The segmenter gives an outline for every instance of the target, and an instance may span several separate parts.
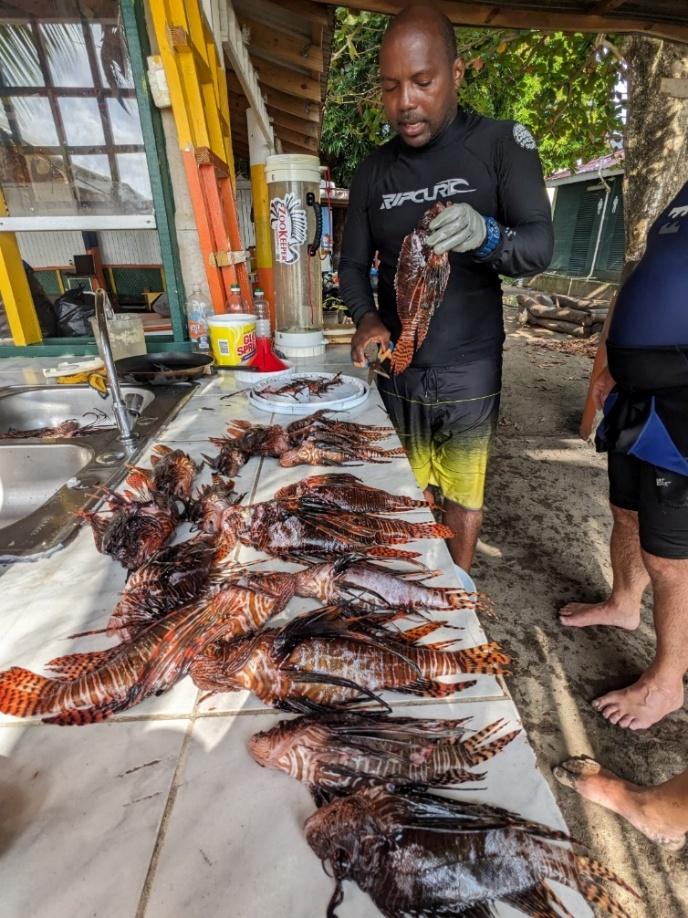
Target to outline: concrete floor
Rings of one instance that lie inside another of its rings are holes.
[[[632,634],[614,629],[563,630],[555,614],[566,599],[602,599],[608,592],[611,574],[607,548],[611,521],[607,505],[606,459],[576,437],[591,364],[590,359],[555,352],[537,345],[530,330],[517,328],[512,310],[507,310],[510,330],[506,345],[502,414],[490,468],[485,523],[473,573],[479,588],[494,601],[497,618],[486,623],[490,637],[501,641],[512,650],[516,661],[509,685],[541,767],[550,782],[573,836],[590,846],[592,854],[631,883],[641,895],[640,904],[624,893],[620,897],[631,914],[641,916],[688,916],[688,853],[670,854],[650,843],[617,816],[586,802],[554,781],[551,768],[570,755],[590,754],[628,780],[654,784],[688,767],[688,711],[686,707],[649,731],[634,734],[610,725],[590,707],[590,701],[607,690],[629,684],[650,662],[655,646],[650,607],[646,600],[641,628]]]

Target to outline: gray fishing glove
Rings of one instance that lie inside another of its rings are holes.
[[[462,203],[448,205],[438,216],[433,219],[429,226],[431,233],[427,238],[427,245],[433,248],[434,253],[438,255],[451,251],[462,253],[480,249],[486,239],[487,231],[484,219],[470,204]]]

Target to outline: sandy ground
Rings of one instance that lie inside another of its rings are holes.
[[[502,413],[490,468],[485,523],[473,573],[480,589],[488,593],[496,605],[497,618],[486,623],[491,637],[508,645],[516,660],[510,687],[534,748],[574,836],[591,847],[592,854],[629,881],[641,895],[640,904],[629,896],[621,896],[630,913],[639,916],[688,916],[688,850],[676,855],[660,850],[616,816],[585,801],[556,782],[551,774],[552,767],[571,755],[589,754],[629,780],[654,784],[688,767],[688,709],[683,709],[649,731],[630,733],[608,724],[590,707],[591,700],[608,690],[628,684],[650,663],[655,643],[648,595],[640,629],[633,633],[603,628],[562,630],[555,613],[566,600],[602,599],[608,592],[611,576],[607,545],[612,522],[607,503],[606,459],[576,437],[591,365],[590,359],[555,352],[538,346],[531,331],[517,328],[511,309],[507,311],[510,330],[506,345]]]

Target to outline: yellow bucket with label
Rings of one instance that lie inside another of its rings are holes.
[[[210,344],[215,361],[220,366],[245,366],[251,364],[256,354],[256,319],[254,315],[237,313],[216,316],[208,320]]]

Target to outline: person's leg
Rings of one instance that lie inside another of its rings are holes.
[[[469,510],[449,499],[445,498],[444,503],[444,514],[443,521],[454,532],[454,536],[446,540],[449,551],[454,563],[469,574],[473,561],[476,547],[480,532],[483,516],[483,510]]]
[[[639,625],[642,596],[650,580],[641,555],[637,512],[612,505],[613,525],[610,543],[610,552],[613,576],[612,591],[606,600],[596,603],[568,603],[559,612],[561,624],[568,627],[584,627],[594,625],[610,625],[634,631]]]
[[[638,627],[640,620],[640,607],[643,593],[649,582],[649,576],[643,565],[640,547],[638,511],[641,489],[642,462],[632,456],[609,452],[608,459],[609,493],[613,522],[610,544],[610,551],[613,575],[612,591],[608,599],[600,603],[569,603],[560,610],[560,623],[568,627],[583,627],[593,625],[608,625],[632,630]]]
[[[403,373],[390,379],[378,376],[377,385],[382,401],[402,445],[419,487],[432,509],[435,502],[429,483],[431,474],[431,407],[424,402],[426,371],[411,367]]]
[[[483,518],[483,506],[487,469],[492,440],[498,416],[501,379],[501,362],[497,356],[474,361],[454,370],[437,374],[438,407],[433,419],[435,423],[434,447],[432,457],[432,474],[443,494],[444,522],[454,531],[454,536],[446,540],[453,562],[468,573],[472,565]]]
[[[688,476],[682,476],[642,463],[641,487],[639,509],[639,531],[643,562],[650,576],[653,590],[653,611],[657,643],[654,661],[638,680],[627,688],[609,693],[594,701],[593,706],[611,723],[634,730],[648,728],[684,704],[683,680],[688,668]]]
[[[586,799],[609,809],[626,819],[639,831],[657,843],[678,851],[684,845],[688,828],[688,769],[659,785],[644,787],[623,780],[588,757],[581,757],[568,760],[553,769],[557,781],[573,789]]]
[[[662,558],[643,552],[644,565],[650,573],[654,597],[653,609],[657,643],[654,661],[635,683],[624,689],[608,693],[593,702],[593,707],[612,723],[633,730],[646,729],[684,705],[683,679],[688,669],[688,560],[681,560]]]

